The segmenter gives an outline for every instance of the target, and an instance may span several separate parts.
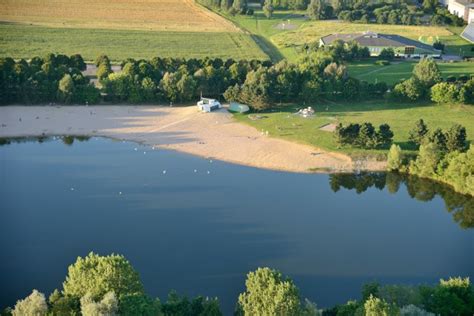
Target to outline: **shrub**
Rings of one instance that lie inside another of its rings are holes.
[[[456,85],[451,83],[444,82],[440,82],[431,87],[431,100],[439,104],[442,103],[454,103],[458,102],[458,89]]]
[[[386,60],[390,60],[394,59],[395,55],[395,53],[393,49],[391,48],[383,48],[378,57],[381,59]]]
[[[414,101],[416,101],[422,98],[424,94],[423,86],[422,86],[420,81],[416,78],[411,77],[413,78],[411,78],[400,83],[395,86],[393,92],[394,90],[395,95],[400,96],[400,97]]]
[[[297,315],[300,310],[299,292],[297,288],[291,280],[287,278],[283,278],[281,274],[275,270],[267,268],[258,268],[255,272],[251,272],[247,275],[246,286],[246,291],[239,295],[239,304],[246,315]]]
[[[365,316],[394,316],[399,315],[399,309],[395,305],[391,305],[387,303],[383,300],[379,298],[375,297],[371,295],[365,302],[364,304]]]
[[[460,102],[467,104],[474,104],[474,78],[468,81],[464,84],[460,90],[459,97]]]
[[[400,146],[395,144],[392,144],[389,151],[387,162],[387,167],[388,171],[398,171],[403,164],[402,153]]]
[[[439,41],[435,41],[433,44],[433,48],[437,49],[438,50],[444,51],[445,45],[441,42]]]
[[[394,316],[399,315],[400,311],[396,305],[391,305],[377,297],[370,295],[370,297],[365,301],[364,306],[365,316]]]
[[[82,297],[80,301],[81,305],[81,312],[82,316],[113,316],[117,315],[118,309],[118,302],[117,298],[113,292],[107,292],[104,296],[100,302],[95,302],[91,294],[87,294],[83,297]]]
[[[16,304],[12,312],[12,316],[43,316],[47,315],[48,308],[44,294],[41,293],[34,289],[31,294],[23,300],[19,300]]]
[[[400,316],[435,316],[435,314],[428,312],[412,304],[405,306],[400,309]]]

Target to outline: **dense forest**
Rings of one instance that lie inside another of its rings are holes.
[[[109,315],[190,316],[222,316],[218,299],[199,296],[191,300],[172,291],[165,302],[148,296],[137,272],[122,255],[101,256],[91,253],[84,258],[79,257],[68,269],[68,274],[61,290],[56,290],[46,299],[45,295],[35,290],[26,298],[18,301],[13,308],[7,308],[0,314],[17,316],[32,315],[42,316],[77,315],[89,316],[98,315]],[[450,278],[446,280],[441,279],[438,285],[432,286],[423,285],[419,286],[381,285],[375,282],[363,285],[360,300],[351,300],[346,303],[325,309],[318,309],[317,305],[308,299],[302,300],[299,289],[291,279],[270,268],[259,268],[255,271],[249,272],[245,284],[245,291],[238,296],[234,315],[273,315],[290,316],[385,315],[452,315],[469,316],[474,312],[474,291],[468,278]]]

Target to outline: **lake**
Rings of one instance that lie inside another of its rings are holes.
[[[300,174],[263,170],[138,145],[134,143],[98,138],[91,139],[67,137],[16,142],[0,146],[0,244],[2,256],[0,263],[0,308],[14,305],[17,299],[24,298],[35,288],[49,295],[54,288],[61,288],[70,263],[92,251],[105,255],[112,253],[123,254],[139,272],[148,294],[163,299],[173,288],[180,294],[219,297],[223,311],[230,314],[244,285],[246,273],[261,266],[276,268],[293,278],[302,295],[317,303],[319,307],[327,307],[359,297],[362,283],[376,280],[382,283],[433,284],[450,276],[474,276],[474,199],[456,194],[448,188],[429,181],[390,174],[364,174],[348,175]]]

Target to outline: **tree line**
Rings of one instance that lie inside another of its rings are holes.
[[[425,0],[419,5],[409,0],[405,0],[392,2],[382,1],[354,0],[260,0],[259,3],[264,13],[268,18],[272,17],[273,11],[277,9],[282,10],[305,10],[308,18],[315,20],[321,20],[337,18],[344,21],[365,23],[416,25],[428,24],[435,25],[444,25],[461,26],[465,25],[465,21],[456,15],[451,14],[447,9],[435,0]],[[254,14],[253,9],[249,8],[247,0],[198,0],[199,3],[211,9],[226,12],[232,15],[239,14],[243,14],[250,15]],[[424,17],[429,15],[429,21]]]
[[[282,61],[274,65],[270,61],[246,60],[199,59],[157,58],[150,60],[140,60],[128,59],[122,62],[120,72],[114,74],[108,56],[100,56],[96,61],[98,79],[101,86],[100,90],[89,82],[89,78],[80,73],[86,65],[77,66],[70,63],[70,57],[51,54],[44,58],[36,57],[29,61],[21,60],[16,62],[10,58],[0,59],[0,74],[3,79],[0,88],[0,100],[1,104],[18,103],[32,104],[50,102],[85,104],[92,104],[101,101],[100,91],[106,101],[126,103],[177,102],[188,102],[202,96],[219,98],[223,95],[227,101],[237,101],[247,103],[255,110],[267,109],[277,102],[314,102],[321,99],[338,100],[364,98],[380,98],[388,88],[384,83],[374,84],[360,81],[348,75],[346,66],[336,61],[341,51],[337,50],[331,51],[317,51],[306,56],[297,63]]]
[[[392,139],[394,135],[388,124],[381,124],[377,131],[369,121],[362,124],[351,123],[344,127],[341,123],[336,127],[335,133],[336,143],[341,146],[345,145],[349,145],[366,149],[383,148],[387,148],[392,143]]]
[[[211,9],[218,10],[222,10],[220,11],[226,12],[232,15],[238,14],[245,15],[253,15],[254,11],[252,8],[249,8],[247,0],[197,0],[197,2]]]
[[[269,61],[247,60],[198,59],[166,58],[157,57],[150,60],[137,60],[129,58],[121,63],[121,71],[114,74],[109,58],[104,55],[98,57],[95,63],[97,67],[97,77],[101,88],[94,86],[88,77],[81,74],[86,65],[80,55],[67,56],[50,54],[43,58],[35,57],[28,61],[23,59],[16,61],[11,58],[0,58],[0,104],[22,103],[29,104],[56,102],[67,104],[94,104],[102,100],[121,103],[189,102],[202,96],[218,98],[224,97],[228,101],[235,101],[247,104],[254,110],[264,110],[282,102],[292,102],[311,103],[324,100],[335,100],[380,99],[384,97],[399,99],[416,100],[431,99],[436,102],[456,102],[468,104],[474,104],[474,79],[463,78],[453,81],[442,82],[441,74],[436,63],[429,59],[422,59],[414,68],[412,78],[397,84],[391,92],[385,82],[371,83],[350,77],[343,61],[358,59],[367,55],[367,49],[354,43],[345,44],[337,42],[332,46],[311,51],[294,63],[283,60],[276,64]]]
[[[77,54],[70,56],[59,54],[49,54],[43,58],[35,57],[28,62],[23,59],[16,61],[11,58],[0,58],[0,104],[21,103],[30,104],[51,102],[74,103],[84,104],[86,102],[97,103],[100,97],[99,92],[90,82],[89,78],[83,75],[81,71],[86,70],[86,65],[81,55]]]
[[[1,315],[23,316],[28,315],[43,316],[72,315],[95,316],[99,315],[192,316],[218,316],[222,315],[217,298],[206,298],[199,296],[190,300],[172,291],[163,303],[158,298],[154,299],[145,294],[143,285],[137,272],[126,258],[120,255],[101,256],[91,253],[84,258],[78,257],[77,261],[68,268],[68,274],[61,290],[54,290],[47,300],[45,295],[35,290],[26,298],[18,301],[13,308],[6,308]],[[248,273],[245,283],[245,291],[239,295],[234,316],[255,315],[307,316],[366,315],[471,315],[474,311],[474,292],[468,278],[450,278],[446,280],[441,279],[437,286],[413,286],[381,285],[375,282],[365,284],[362,288],[362,300],[351,300],[346,303],[326,309],[318,309],[316,304],[307,299],[302,301],[299,290],[293,281],[276,270],[268,268],[260,268]]]
[[[421,7],[411,1],[399,1],[395,2],[377,1],[370,1],[358,0],[354,1],[338,0],[333,1],[334,9],[334,13],[339,19],[352,22],[365,23],[392,24],[415,25],[429,24],[434,25],[446,25],[461,26],[465,24],[464,20],[455,15],[451,14],[448,10],[436,1],[432,0],[424,0]],[[425,17],[427,15],[431,18],[427,22]]]

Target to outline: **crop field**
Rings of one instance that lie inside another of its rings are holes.
[[[15,22],[54,27],[89,28],[166,31],[195,32],[238,32],[239,30],[231,23],[218,15],[203,9],[194,4],[193,0],[45,0],[41,1],[35,0],[1,0],[0,5],[0,21],[9,22]]]
[[[130,57],[138,59],[149,59],[157,56],[164,57],[203,58],[208,56],[212,57],[242,59],[268,59],[248,34],[232,32],[212,32],[214,33],[147,31],[130,31],[124,30],[57,28],[24,25],[0,24],[0,57],[29,58],[36,56],[43,56],[48,53],[60,53],[70,55],[76,53],[80,53],[86,61],[91,61],[101,54],[107,54],[112,61],[121,61]]]
[[[413,127],[416,121],[421,118],[427,123],[429,128],[438,128],[447,129],[457,123],[466,127],[469,141],[474,141],[474,107],[466,105],[452,105],[416,104],[409,102],[369,101],[346,103],[323,102],[312,105],[316,112],[315,118],[304,118],[295,114],[303,105],[289,105],[278,108],[273,112],[261,113],[261,120],[251,120],[246,114],[234,114],[235,118],[241,122],[251,125],[260,130],[268,131],[270,136],[298,142],[328,150],[341,152],[356,156],[360,155],[385,153],[387,150],[367,150],[348,147],[338,148],[332,132],[322,131],[319,127],[329,124],[370,122],[376,127],[385,123],[389,124],[394,134],[394,142],[400,144],[403,149],[412,150],[408,143],[409,132]]]
[[[212,57],[242,59],[268,59],[268,57],[255,42],[250,34],[244,33],[230,21],[199,6],[191,0],[39,0],[2,0],[0,4],[0,57],[28,58],[52,52],[67,54],[79,53],[87,60],[94,60],[99,54],[106,54],[114,61],[120,61],[126,58],[177,57],[192,58]]]
[[[377,81],[380,82],[382,81],[388,84],[395,84],[403,79],[407,79],[411,77],[413,68],[417,62],[413,61],[409,61],[393,62],[389,65],[385,66],[377,65],[372,61],[363,61],[361,62],[356,62],[348,64],[349,74],[358,79],[373,83]],[[448,76],[452,76],[469,75],[474,74],[474,62],[457,62],[447,63],[439,62],[438,66],[445,80]]]

